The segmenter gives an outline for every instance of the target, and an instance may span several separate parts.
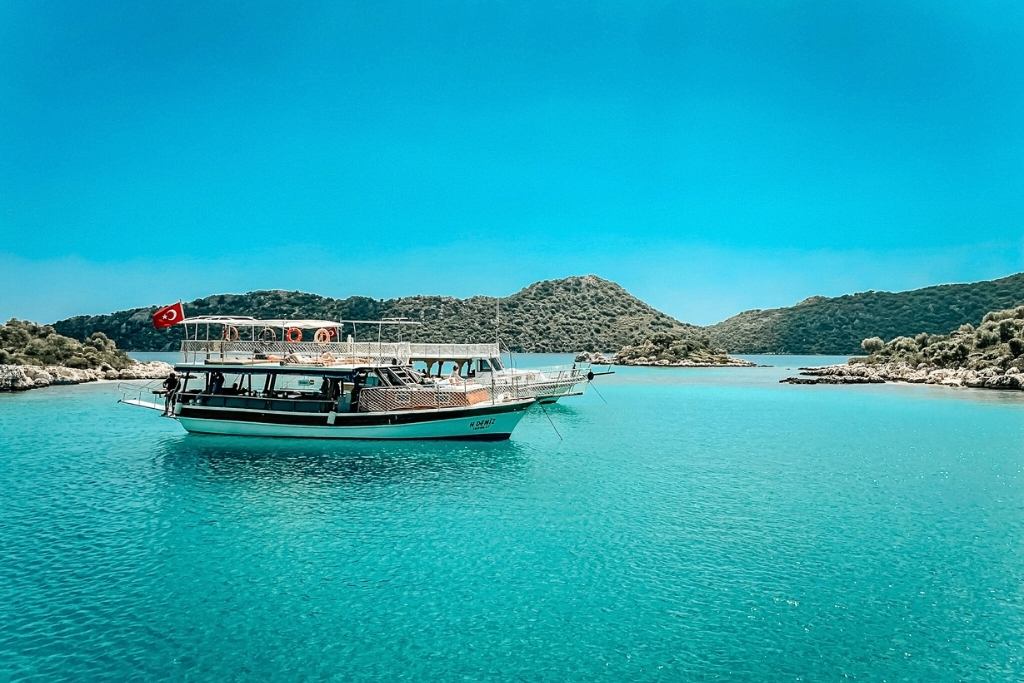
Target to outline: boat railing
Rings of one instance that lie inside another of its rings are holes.
[[[406,342],[300,342],[248,340],[184,340],[180,346],[184,362],[251,359],[282,360],[293,355],[306,360],[336,362],[348,360],[367,362],[376,362],[392,359],[403,361],[408,358],[410,344]]]
[[[499,403],[548,395],[553,392],[568,391],[581,378],[566,378],[558,380],[541,380],[534,376],[524,376],[508,375],[490,377],[470,378],[454,383],[449,379],[435,379],[416,385],[365,388],[360,390],[357,407],[361,411],[388,411],[418,409],[433,409],[471,406],[483,403]]]
[[[492,403],[498,400],[507,400],[504,396],[496,396],[490,388],[476,383],[468,383],[459,386],[453,385],[418,386],[414,387],[382,387],[364,388],[359,393],[358,410],[362,412],[385,412],[403,410],[467,407],[484,403]]]
[[[338,401],[320,396],[284,393],[280,395],[268,396],[253,392],[237,393],[212,393],[200,390],[178,393],[177,402],[182,405],[213,409],[220,408],[282,412],[325,413],[335,409]]]
[[[498,344],[484,343],[450,344],[444,343],[417,343],[409,343],[410,358],[418,360],[450,360],[468,358],[488,358],[500,356]]]
[[[163,409],[163,392],[161,388],[162,379],[142,381],[127,381],[119,382],[116,386],[116,390],[119,395],[119,402],[148,408]]]

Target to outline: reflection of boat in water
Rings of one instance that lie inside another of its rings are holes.
[[[502,472],[522,472],[528,469],[527,449],[515,439],[499,442],[461,441],[392,441],[382,450],[378,442],[354,440],[290,440],[285,450],[277,439],[240,439],[230,436],[182,434],[168,434],[155,443],[153,453],[166,471],[175,475],[192,477],[196,474],[248,481],[272,480],[276,486],[298,490],[336,486],[359,486],[388,485],[398,481],[418,480],[431,489],[444,482],[465,484],[465,475]]]
[[[516,391],[515,383],[482,382],[473,377],[434,377],[416,371],[407,361],[410,351],[407,343],[341,341],[341,322],[314,320],[262,320],[234,317],[201,317],[182,320],[186,332],[182,347],[183,361],[174,366],[182,378],[173,393],[173,416],[191,433],[337,439],[451,439],[506,440],[536,398]],[[121,401],[133,405],[163,410],[163,405],[143,396],[152,386],[124,388]]]

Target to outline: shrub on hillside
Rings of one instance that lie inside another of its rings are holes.
[[[879,337],[873,337],[862,340],[861,345],[862,349],[871,354],[881,351],[885,345],[883,340]]]
[[[962,325],[948,335],[932,335],[921,333],[911,339],[907,337],[897,337],[886,343],[877,337],[864,340],[862,347],[871,354],[864,358],[854,359],[850,362],[867,363],[878,363],[897,361],[914,366],[923,363],[945,368],[966,368],[977,370],[989,367],[1005,370],[1011,367],[1024,368],[1024,307],[988,312],[978,327]]]
[[[119,369],[127,367],[131,362],[126,355],[117,349],[113,341],[100,332],[92,334],[83,342],[56,333],[53,327],[15,319],[11,319],[0,328],[0,363],[24,365],[62,365],[79,369],[109,367]]]

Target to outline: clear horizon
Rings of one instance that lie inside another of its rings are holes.
[[[285,8],[271,4],[101,7],[88,3],[6,3],[0,17],[0,316],[44,321],[257,289],[303,290],[327,296],[508,295],[537,280],[592,273],[614,281],[650,305],[688,323],[711,324],[747,309],[790,306],[806,298],[994,279],[1024,270],[1024,134],[1024,94],[1014,76],[1024,68],[1024,7],[990,1],[963,6],[905,1],[863,4],[722,2],[495,6],[458,2],[429,7],[394,2],[366,8],[314,3]]]

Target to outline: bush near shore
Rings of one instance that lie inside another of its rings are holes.
[[[812,368],[801,368],[801,377],[789,377],[780,381],[795,384],[831,384],[870,383],[890,381],[1004,390],[1024,390],[1024,306],[986,313],[978,326],[964,324],[951,333],[944,335],[921,333],[913,337],[899,336],[885,343],[879,336],[864,339],[861,346],[870,355],[851,359],[847,364]]]
[[[115,343],[101,332],[93,332],[82,341],[58,334],[52,326],[14,319],[0,327],[0,365],[43,366],[60,366],[77,369],[93,369],[108,368],[117,370],[126,369],[132,362],[125,353],[117,349]]]
[[[913,337],[899,336],[885,343],[879,336],[863,340],[862,347],[870,355],[851,359],[850,364],[878,365],[899,362],[913,367],[924,366],[938,368],[976,370],[994,369],[1003,373],[1011,370],[1024,371],[1024,306],[986,313],[978,326],[964,324],[951,333],[943,335],[920,333]]]

